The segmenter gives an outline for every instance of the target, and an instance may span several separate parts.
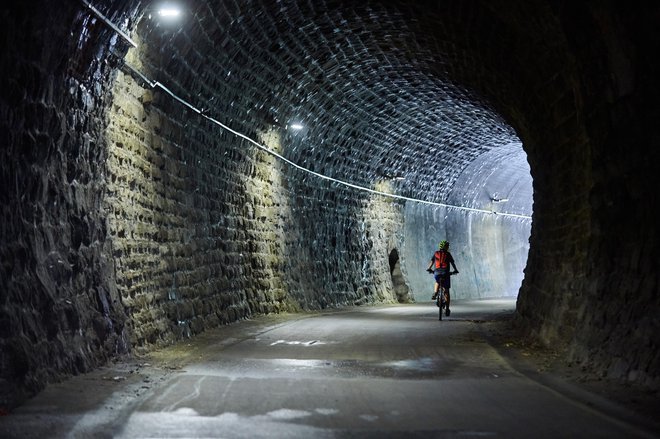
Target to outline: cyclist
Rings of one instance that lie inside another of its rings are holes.
[[[434,274],[435,282],[432,300],[435,300],[441,288],[445,293],[445,312],[446,316],[450,316],[450,292],[450,274],[457,274],[458,272],[453,257],[449,251],[449,242],[443,239],[439,244],[439,249],[435,251],[432,257],[427,271]],[[454,272],[450,273],[449,269],[451,264],[452,268],[453,266]]]

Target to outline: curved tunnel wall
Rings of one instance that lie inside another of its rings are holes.
[[[108,168],[110,182],[106,200],[116,268],[117,286],[132,325],[132,343],[138,346],[167,342],[254,314],[395,301],[388,260],[390,251],[401,244],[402,205],[377,196],[327,183],[292,167],[192,112],[180,112],[180,104],[162,91],[153,92],[140,81],[141,77],[119,73],[112,92],[113,98],[106,135],[109,149]],[[126,61],[143,73],[186,91],[195,88],[202,66],[184,80],[157,64],[145,43],[142,54],[129,50]],[[243,122],[254,139],[271,150],[281,152],[287,144],[282,127],[266,125],[258,116]],[[230,96],[244,96],[243,83],[236,83],[237,89],[223,92]],[[236,105],[236,118],[246,109]],[[375,185],[386,190],[387,181]],[[198,56],[186,62],[203,62]]]
[[[502,297],[516,297],[520,288],[528,256],[532,203],[532,182],[526,155],[518,142],[492,150],[483,154],[466,167],[458,178],[448,198],[450,204],[478,210],[474,211],[444,207],[432,207],[417,203],[408,203],[405,212],[405,268],[412,293],[417,300],[428,300],[433,289],[433,278],[424,272],[439,241],[445,239],[450,241],[452,254],[460,271],[459,275],[452,278],[452,297],[462,299],[472,299]]]
[[[658,386],[658,240],[653,212],[657,205],[658,137],[653,128],[657,115],[659,64],[644,57],[660,47],[653,21],[659,9],[644,11],[611,4],[550,4],[539,1],[496,7],[487,2],[408,6],[398,2],[378,2],[349,7],[324,1],[306,11],[293,1],[273,12],[265,2],[243,11],[226,2],[200,3],[184,30],[146,29],[141,68],[202,107],[212,108],[237,130],[277,147],[295,161],[328,175],[432,201],[447,201],[462,174],[482,154],[521,139],[534,181],[534,215],[527,268],[518,300],[518,321],[524,329],[555,345],[566,344],[566,359],[607,375]],[[64,374],[82,372],[135,347],[164,342],[252,313],[394,300],[387,256],[398,247],[405,275],[407,207],[281,167],[265,155],[211,126],[162,95],[150,95],[137,78],[119,78],[125,46],[105,25],[75,2],[66,2],[53,11],[45,1],[41,7],[12,5],[1,17],[3,37],[1,119],[3,140],[0,161],[2,196],[0,323],[2,405],[12,405]],[[109,2],[102,11],[115,23],[134,30],[141,11]],[[293,113],[312,129],[298,136],[284,129]],[[429,190],[439,174],[445,174],[441,191]]]

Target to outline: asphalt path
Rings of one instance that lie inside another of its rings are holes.
[[[432,303],[395,306],[364,307],[348,310],[257,319],[212,331],[160,354],[159,366],[149,363],[126,363],[53,386],[0,421],[0,437],[63,437],[172,438],[176,437],[271,438],[579,438],[656,437],[639,427],[602,411],[592,403],[527,375],[489,343],[482,324],[514,310],[515,300],[455,301],[451,317],[438,321],[437,309]]]

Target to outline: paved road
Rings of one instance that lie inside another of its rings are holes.
[[[630,425],[603,414],[517,372],[485,339],[479,323],[514,308],[514,301],[455,302],[451,317],[439,323],[436,308],[431,304],[359,308],[348,312],[333,312],[240,324],[208,334],[180,355],[188,355],[183,368],[166,374],[145,376],[145,370],[113,371],[105,393],[79,379],[68,385],[52,388],[9,416],[0,419],[0,437],[38,437],[48,431],[51,436],[132,438],[139,437],[313,438],[471,438],[653,437]],[[76,391],[86,409],[65,408]]]

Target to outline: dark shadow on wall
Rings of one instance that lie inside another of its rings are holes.
[[[398,250],[395,247],[389,254],[389,258],[390,274],[392,279],[392,283],[396,299],[400,303],[407,303],[411,302],[411,298],[409,289],[405,282],[403,274],[400,267]]]

